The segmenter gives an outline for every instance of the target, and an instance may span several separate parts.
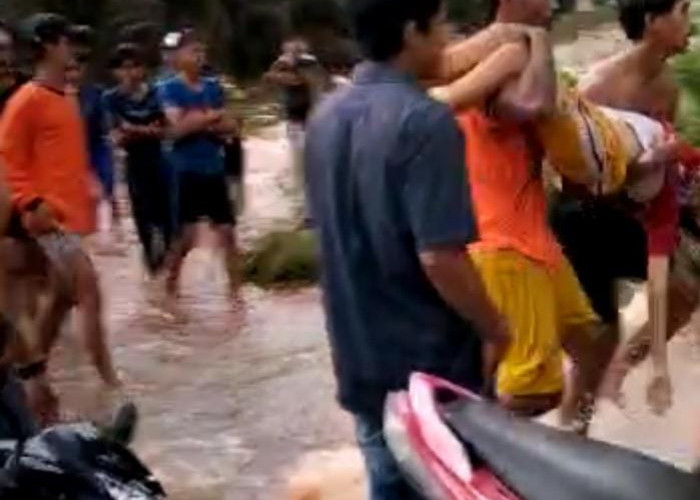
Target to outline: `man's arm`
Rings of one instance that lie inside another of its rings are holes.
[[[452,117],[446,109],[439,108],[437,117],[421,117],[426,136],[422,141],[420,148],[412,157],[406,167],[406,179],[402,194],[410,226],[416,242],[417,252],[422,266],[427,277],[447,304],[474,326],[485,341],[498,346],[500,352],[507,343],[507,331],[498,313],[488,299],[480,278],[466,254],[466,245],[477,238],[468,185],[465,178],[464,141]]]
[[[420,261],[426,275],[445,302],[451,306],[459,315],[474,326],[483,339],[495,348],[495,358],[485,360],[484,372],[487,378],[494,374],[498,363],[502,357],[509,342],[508,327],[503,317],[495,308],[489,299],[481,278],[469,255],[463,247],[450,247],[446,246],[427,249],[420,252]]]
[[[221,118],[208,112],[188,110],[176,107],[166,107],[164,111],[168,128],[169,135],[175,139],[182,138],[195,133],[207,131]]]
[[[529,51],[525,43],[509,43],[503,45],[461,78],[446,86],[432,89],[429,93],[436,99],[456,109],[483,105],[487,99],[524,71],[529,61]]]
[[[519,78],[504,88],[496,98],[492,112],[499,116],[520,121],[531,121],[551,113],[556,105],[557,87],[552,48],[549,33],[544,29],[537,28],[529,31],[530,51],[529,62]]]
[[[441,63],[440,76],[442,83],[450,83],[472,69],[491,55],[505,44],[514,43],[523,43],[527,41],[527,32],[525,27],[518,25],[502,23],[494,23],[465,40],[450,45],[444,52]]]

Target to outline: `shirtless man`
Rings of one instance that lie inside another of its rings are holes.
[[[688,322],[697,305],[698,293],[696,285],[669,275],[669,260],[675,249],[678,208],[673,177],[668,177],[661,193],[645,207],[621,207],[619,200],[589,199],[585,200],[563,197],[554,207],[552,224],[567,254],[599,315],[612,326],[617,325],[617,282],[622,279],[650,279],[650,324],[626,346],[622,347],[614,360],[608,389],[611,396],[618,397],[625,374],[645,356],[651,345],[655,370],[648,388],[648,402],[654,411],[663,412],[671,405],[671,391],[665,347],[667,334],[671,335]],[[580,83],[583,96],[598,104],[638,112],[670,124],[674,121],[678,100],[678,90],[667,62],[669,58],[685,50],[690,32],[689,0],[661,0],[651,3],[640,0],[624,0],[620,3],[619,18],[623,29],[633,44],[630,49],[603,62],[592,70]],[[668,143],[668,164],[675,164],[674,145]]]

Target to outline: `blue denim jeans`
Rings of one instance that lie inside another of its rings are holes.
[[[383,420],[381,415],[361,415],[355,414],[356,432],[357,441],[364,458],[368,477],[369,489],[369,500],[424,500],[408,483],[404,478],[394,458],[385,441],[383,433]]]

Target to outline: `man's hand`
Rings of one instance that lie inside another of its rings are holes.
[[[647,387],[647,403],[654,414],[659,415],[663,415],[671,408],[673,400],[673,390],[668,370],[663,370],[659,371],[655,370]]]
[[[58,399],[50,386],[48,379],[46,375],[41,375],[22,382],[27,399],[28,406],[42,428],[55,423],[59,420],[59,406]]]
[[[512,23],[494,22],[486,29],[490,30],[497,39],[499,44],[514,43],[524,41],[528,38],[531,27],[521,24]]]
[[[207,109],[205,113],[206,118],[210,125],[214,125],[223,120],[224,116],[224,111],[220,109]]]
[[[27,211],[23,213],[22,218],[23,228],[32,236],[37,237],[52,232],[58,228],[58,223],[50,207],[43,201],[35,210]]]

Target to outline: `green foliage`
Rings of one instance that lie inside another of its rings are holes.
[[[311,230],[300,230],[298,231],[282,231],[270,233],[259,240],[247,255],[245,264],[244,273],[246,280],[260,286],[265,287],[282,284],[306,284],[315,282],[318,278],[315,239]]]
[[[700,146],[700,52],[696,51],[691,51],[678,57],[674,60],[673,65],[677,81],[681,89],[681,95],[677,120],[678,130],[685,139],[695,146]]]

